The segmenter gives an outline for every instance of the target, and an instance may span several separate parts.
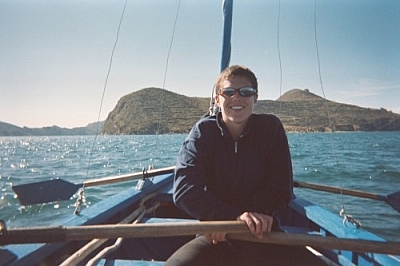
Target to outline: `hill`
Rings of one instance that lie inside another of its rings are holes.
[[[79,127],[70,129],[66,128],[61,128],[57,126],[38,128],[18,127],[14,125],[8,123],[0,122],[0,136],[47,136],[70,135],[95,135],[97,127],[97,123],[91,123],[84,127]],[[103,122],[99,122],[99,129],[101,129],[103,125]]]
[[[312,93],[307,90],[294,89],[284,94],[278,101],[281,103],[280,109],[283,112],[275,112],[276,115],[280,117],[287,130],[292,131],[329,131],[333,128],[334,131],[400,131],[400,115],[386,110],[382,108],[378,109],[364,108],[353,105],[339,103],[327,100]]]
[[[122,97],[118,102],[114,110],[110,112],[105,122],[102,132],[104,134],[149,134],[178,133],[187,132],[200,117],[208,110],[209,100],[205,98],[191,98],[168,91],[156,88],[146,88]]]
[[[281,120],[287,131],[304,131],[311,132],[315,131],[326,132],[332,128],[336,131],[400,131],[400,115],[383,109],[373,109],[338,103],[333,101],[326,100],[306,90],[293,89],[280,97],[277,101],[265,100],[258,101],[255,108],[255,113],[271,113],[277,115]],[[157,88],[147,88],[123,96],[118,102],[114,109],[109,114],[104,124],[102,134],[152,134],[175,133],[186,133],[200,117],[208,112],[209,104],[209,98],[202,98],[188,97]]]
[[[122,97],[104,122],[92,123],[84,127],[69,129],[56,126],[39,128],[18,127],[9,123],[0,122],[0,136],[42,136],[65,135],[94,135],[98,125],[102,134],[153,134],[176,133],[186,133],[200,117],[207,113],[209,108],[209,98],[188,97],[158,88],[145,88]],[[268,100],[259,100],[255,107],[255,113],[269,113],[277,115],[281,120],[286,130],[293,132],[322,132],[331,131],[332,127],[336,131],[400,131],[400,115],[383,109],[374,109],[339,103],[327,100],[312,93],[308,90],[293,89],[287,92],[276,101]]]

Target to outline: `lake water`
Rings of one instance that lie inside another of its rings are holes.
[[[14,227],[44,225],[54,225],[73,214],[75,198],[67,201],[31,206],[21,206],[11,189],[12,185],[48,180],[54,178],[61,178],[73,183],[80,183],[86,180],[95,178],[141,171],[151,165],[157,168],[175,165],[175,158],[185,135],[177,134],[175,135],[141,136],[98,136],[95,140],[95,136],[31,137],[0,137],[0,218],[7,222],[8,227]],[[326,185],[360,190],[376,194],[385,195],[400,190],[400,132],[374,132],[358,133],[312,133],[302,134],[292,133],[288,134],[292,157],[295,179],[299,181],[319,183]],[[319,204],[335,213],[339,213],[341,206],[345,206],[346,212],[361,222],[363,227],[389,240],[400,241],[400,214],[384,202],[299,188],[295,188],[295,194]],[[134,184],[135,181],[87,188],[85,194],[87,207]]]

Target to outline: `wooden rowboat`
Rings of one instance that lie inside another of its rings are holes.
[[[295,197],[288,207],[279,214],[283,231],[266,234],[262,240],[258,240],[249,233],[245,225],[239,222],[201,222],[191,219],[175,207],[172,201],[172,184],[173,176],[172,168],[170,173],[154,176],[151,181],[146,176],[141,180],[144,185],[125,190],[84,210],[78,215],[64,222],[62,226],[48,227],[36,227],[7,230],[5,224],[1,226],[0,244],[4,245],[0,250],[1,265],[86,265],[97,261],[103,265],[160,265],[180,246],[198,233],[222,230],[229,232],[228,237],[253,241],[261,241],[275,244],[308,246],[311,254],[327,265],[400,265],[400,242],[387,242],[383,239],[350,223],[344,224],[340,217],[315,204],[300,198]],[[118,248],[111,252],[103,251],[109,248],[117,243]],[[104,252],[104,256],[96,257]],[[300,263],[303,258],[297,258]]]
[[[175,250],[198,234],[215,231],[228,232],[228,238],[291,246],[305,246],[310,251],[302,257],[296,258],[300,265],[314,265],[309,262],[327,265],[400,265],[400,243],[389,241],[358,227],[357,223],[343,222],[342,218],[311,202],[295,196],[287,208],[280,211],[279,216],[282,231],[265,234],[262,239],[257,239],[249,233],[246,225],[237,221],[225,221],[203,222],[192,219],[174,206],[172,199],[173,167],[167,169],[90,181],[79,184],[73,184],[60,180],[54,180],[13,187],[21,203],[30,205],[45,202],[69,199],[79,188],[124,181],[132,179],[140,179],[136,188],[132,187],[83,210],[77,215],[65,220],[60,226],[14,228],[9,230],[5,223],[0,220],[0,266],[23,265],[161,265]],[[295,182],[295,186],[321,190],[384,201],[400,212],[400,191],[386,196],[340,189],[301,182]],[[229,63],[230,51],[229,37],[224,34],[224,45],[221,70]],[[232,1],[227,1],[227,7],[231,9]]]

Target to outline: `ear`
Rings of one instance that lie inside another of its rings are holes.
[[[258,98],[258,94],[255,94],[254,97],[254,103],[257,103]]]
[[[214,99],[217,106],[220,107],[220,103],[219,96],[218,94],[214,96]]]

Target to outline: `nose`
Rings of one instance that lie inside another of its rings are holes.
[[[236,89],[233,95],[228,98],[235,99],[240,99],[243,97],[239,94],[239,90],[237,89]]]

